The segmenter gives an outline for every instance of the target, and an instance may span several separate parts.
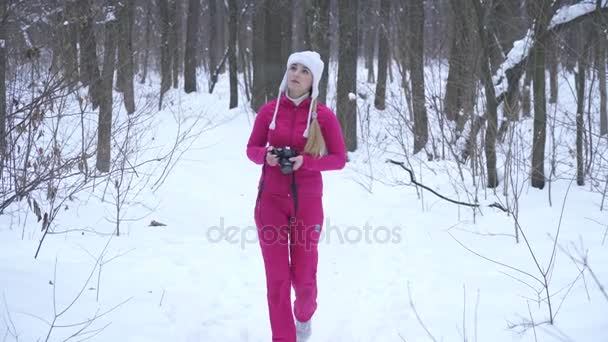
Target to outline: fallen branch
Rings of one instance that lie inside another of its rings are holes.
[[[406,165],[402,162],[395,161],[391,159],[387,159],[386,163],[387,162],[397,165],[409,173],[410,177],[410,182],[418,186],[431,192],[442,199],[455,204],[460,205],[476,208],[480,208],[483,204],[475,203],[470,203],[454,200],[446,197],[442,195],[430,188],[416,181],[413,172],[405,166]],[[486,206],[496,208],[504,212],[507,212],[507,209],[500,204],[495,202]]]

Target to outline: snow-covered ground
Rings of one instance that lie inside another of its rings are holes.
[[[159,146],[172,144],[177,126],[172,113],[193,117],[206,114],[222,124],[203,133],[182,156],[158,191],[144,190],[134,201],[122,224],[120,237],[107,235],[113,231],[113,205],[94,196],[82,198],[55,221],[54,230],[74,232],[47,236],[37,260],[33,257],[42,234],[34,218],[18,222],[14,217],[0,216],[0,337],[5,341],[62,341],[84,329],[72,340],[115,341],[270,341],[263,265],[253,220],[253,209],[260,168],[246,159],[245,148],[254,117],[242,100],[239,108],[228,110],[229,93],[227,80],[222,78],[213,96],[203,91],[188,95],[171,90],[169,107],[155,115],[154,130],[149,132]],[[549,286],[555,325],[542,324],[533,329],[520,325],[531,320],[537,323],[548,320],[549,310],[542,286],[530,276],[543,279],[524,241],[515,244],[513,218],[498,210],[486,207],[473,219],[472,210],[453,205],[425,191],[420,199],[414,187],[392,185],[401,180],[408,184],[407,174],[398,168],[383,163],[384,157],[373,153],[371,160],[364,146],[351,159],[344,170],[324,173],[325,227],[319,247],[319,307],[313,319],[313,334],[310,341],[493,341],[608,341],[608,303],[589,272],[580,275],[580,268],[561,250],[582,246],[588,253],[588,262],[598,280],[608,287],[607,215],[599,210],[602,195],[563,179],[551,184],[552,207],[548,200],[548,190],[536,190],[526,185],[521,194],[519,221],[542,269],[547,269],[554,249],[554,235],[560,229]],[[449,196],[456,196],[451,181],[457,172],[450,161],[424,162],[411,158],[419,180]],[[371,163],[376,179],[370,192],[361,184],[370,184],[364,174]],[[490,202],[496,200],[489,190],[487,199],[482,189],[479,200]],[[151,220],[167,224],[163,227],[149,227]],[[530,118],[523,123],[524,131],[532,125]],[[471,252],[504,264],[493,263]],[[449,178],[443,170],[453,170]],[[101,317],[82,325],[96,315]]]

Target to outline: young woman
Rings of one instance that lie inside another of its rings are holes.
[[[325,65],[317,52],[309,51],[292,53],[288,58],[286,72],[280,85],[278,97],[262,106],[257,115],[247,146],[247,155],[250,160],[262,166],[254,215],[265,268],[268,306],[273,341],[298,342],[306,341],[311,334],[311,319],[317,308],[317,286],[316,277],[318,258],[317,246],[323,225],[324,216],[322,199],[323,191],[322,171],[339,170],[345,166],[346,150],[340,125],[334,113],[324,105],[317,101],[319,82]],[[291,295],[291,285],[296,293],[292,312]]]

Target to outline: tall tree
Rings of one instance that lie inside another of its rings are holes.
[[[72,87],[79,79],[78,56],[77,48],[78,42],[77,18],[78,12],[76,3],[71,1],[65,1],[61,17],[60,27],[63,65],[66,80]]]
[[[606,50],[608,43],[605,34],[607,28],[608,30],[608,23],[601,11],[601,1],[597,0],[596,5],[597,14],[595,17],[595,22],[599,30],[596,31],[595,37],[596,41],[595,56],[595,68],[596,68],[599,81],[600,109],[600,135],[604,135],[608,134],[608,119],[607,102],[606,77]]]
[[[357,150],[357,108],[356,104],[357,84],[357,63],[358,41],[358,30],[357,26],[358,16],[358,0],[351,1],[347,0],[338,0],[339,32],[339,45],[338,70],[336,91],[337,95],[337,105],[336,109],[338,118],[342,127],[347,150],[351,152]],[[354,97],[351,100],[351,93]]]
[[[277,97],[277,90],[284,74],[285,70],[285,64],[288,56],[284,56],[285,50],[284,43],[287,39],[284,39],[285,31],[283,26],[285,22],[282,18],[284,15],[282,11],[285,7],[285,3],[289,0],[282,0],[268,1],[265,1],[265,27],[264,31],[265,41],[265,60],[264,64],[265,86],[265,92],[267,100]]]
[[[376,108],[381,110],[385,110],[387,76],[388,62],[388,43],[389,39],[388,32],[388,26],[390,22],[390,0],[381,0],[380,9],[380,21],[378,27],[378,31],[380,39],[379,41],[378,56],[378,77],[376,86],[375,99],[374,103]]]
[[[488,27],[488,23],[484,18],[482,6],[480,0],[472,0],[476,14],[478,26],[477,30],[482,48],[482,62],[481,64],[482,76],[486,97],[486,101],[487,125],[485,141],[485,150],[487,166],[487,187],[494,188],[498,186],[498,181],[496,167],[496,148],[497,116],[497,104],[494,86],[492,79],[490,51],[491,48],[487,34],[488,30],[483,27]]]
[[[208,0],[209,26],[209,39],[208,52],[209,50],[208,59],[209,64],[208,68],[211,73],[217,68],[220,61],[222,52],[220,47],[221,45],[219,39],[219,26],[218,28],[219,18],[218,11],[217,0]]]
[[[83,0],[78,2],[81,20],[80,24],[81,30],[79,37],[80,41],[80,53],[81,75],[81,81],[83,85],[89,87],[89,96],[93,105],[93,109],[97,108],[99,104],[99,96],[98,91],[100,84],[100,78],[99,67],[97,57],[97,41],[94,30],[94,15],[91,9],[90,0]]]
[[[228,49],[230,88],[230,101],[229,108],[235,108],[238,104],[237,63],[236,53],[237,45],[237,32],[238,28],[237,17],[237,0],[228,0],[229,16],[229,45]]]
[[[154,2],[144,2],[146,10],[145,18],[145,22],[144,26],[145,26],[144,42],[145,46],[144,49],[143,62],[142,60],[143,65],[143,69],[140,81],[141,84],[144,84],[146,80],[148,67],[149,54],[151,46],[152,30],[152,7],[154,6]]]
[[[6,144],[6,70],[6,29],[7,5],[5,1],[0,2],[0,175],[2,172],[5,158]]]
[[[529,13],[535,18],[534,31],[534,45],[532,54],[533,72],[534,114],[533,143],[532,171],[531,180],[531,185],[536,188],[540,189],[544,188],[545,182],[544,164],[545,156],[546,132],[546,115],[545,58],[546,32],[551,16],[551,0],[538,0],[527,3]]]
[[[168,0],[158,0],[158,8],[160,16],[161,38],[161,42],[160,46],[161,50],[161,82],[159,102],[159,109],[162,108],[163,97],[167,90],[169,90],[171,86],[171,54],[169,42],[170,40],[170,31],[169,8]]]
[[[309,13],[306,17],[307,21],[307,27],[310,37],[311,45],[311,49],[318,52],[325,65],[319,87],[319,101],[325,104],[328,84],[328,77],[330,50],[330,42],[328,34],[329,28],[330,1],[326,0],[312,0],[307,11]]]
[[[198,45],[197,33],[198,31],[200,12],[200,0],[189,0],[187,15],[187,28],[185,48],[184,75],[184,91],[187,93],[195,92],[197,90],[196,75],[196,69],[197,63],[196,56],[196,52]]]
[[[265,4],[266,0],[255,1],[253,7],[252,30],[252,62],[253,66],[252,89],[252,98],[251,105],[253,110],[256,111],[263,105],[266,100],[266,91],[265,62],[266,58],[265,37]]]
[[[407,13],[409,13],[409,21],[410,25],[409,36],[409,56],[411,72],[411,82],[414,124],[414,155],[425,147],[428,140],[428,122],[426,108],[424,69],[424,36],[423,38],[425,17],[424,12],[424,0],[407,0]]]
[[[104,57],[102,75],[101,95],[98,125],[98,137],[96,167],[101,172],[109,172],[111,159],[111,142],[112,120],[112,111],[113,101],[112,97],[113,87],[113,77],[115,69],[116,57],[116,38],[117,24],[116,19],[111,19],[106,21],[105,26],[104,53]],[[115,1],[109,0],[108,4],[110,9],[114,9]],[[115,12],[113,17],[116,18]]]
[[[124,104],[128,115],[135,112],[134,92],[133,83],[133,58],[132,35],[132,24],[134,20],[134,0],[120,0],[118,4],[117,12],[118,16],[118,61],[116,70],[117,72],[117,89],[123,93]]]
[[[584,185],[585,174],[584,165],[584,160],[585,158],[583,150],[584,134],[584,120],[586,72],[590,38],[590,33],[591,31],[589,26],[583,24],[579,25],[580,35],[580,41],[583,42],[583,48],[580,54],[577,64],[577,69],[575,73],[577,100],[576,123],[576,150],[577,172],[577,184],[580,186]]]
[[[179,42],[180,31],[179,28],[180,27],[179,22],[180,24],[181,13],[179,4],[180,0],[170,0],[169,5],[170,30],[169,35],[169,51],[171,51],[170,57],[171,73],[171,80],[174,88],[178,88],[179,72],[179,62],[183,60],[179,58],[180,45]]]
[[[473,113],[477,88],[478,78],[479,42],[476,24],[476,16],[470,1],[457,2],[450,2],[449,20],[449,58],[448,63],[449,67],[444,102],[445,115],[448,120],[457,121],[457,133],[461,134],[465,124]]]

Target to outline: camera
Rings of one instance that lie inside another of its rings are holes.
[[[295,150],[293,150],[288,147],[283,148],[275,148],[270,151],[272,154],[278,157],[278,163],[283,174],[289,174],[293,172],[293,166],[294,162],[293,162],[288,159],[299,155]]]

